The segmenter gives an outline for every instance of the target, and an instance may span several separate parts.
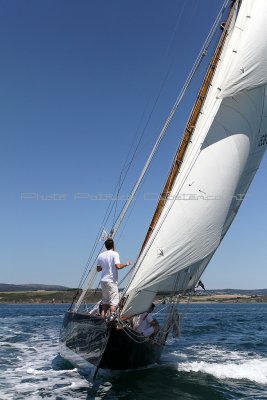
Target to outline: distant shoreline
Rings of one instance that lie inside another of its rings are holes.
[[[77,294],[81,293],[81,290],[74,289],[72,290],[68,290],[52,291],[42,290],[14,292],[0,292],[0,304],[55,304],[67,304],[72,303],[74,298]],[[88,301],[93,303],[99,301],[101,298],[101,291],[91,291],[87,297]]]
[[[36,291],[12,292],[0,292],[0,304],[68,304],[72,303],[74,297],[77,293],[77,290],[53,291],[40,290]],[[180,303],[203,304],[216,304],[220,303],[241,304],[241,303],[248,304],[248,303],[259,304],[267,303],[267,296],[253,295],[253,296],[237,294],[210,294],[202,292],[196,295],[194,295],[188,299],[189,297],[181,298]],[[91,291],[87,297],[86,301],[89,303],[95,303],[101,299],[101,291]],[[157,299],[156,303],[160,304],[161,300]]]

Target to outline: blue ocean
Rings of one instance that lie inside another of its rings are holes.
[[[78,370],[62,359],[58,354],[58,337],[64,313],[69,306],[52,304],[42,305],[0,305],[0,400],[13,399],[96,399],[116,400],[114,399],[141,400],[156,399],[207,400],[237,399],[252,400],[267,399],[267,304],[236,304],[196,304],[180,306],[181,320],[181,335],[177,338],[169,338],[160,364],[137,370],[120,372],[100,371],[95,381],[92,381],[92,369]]]

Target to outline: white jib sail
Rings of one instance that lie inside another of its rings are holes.
[[[188,289],[194,287],[232,222],[257,169],[266,148],[267,116],[267,96],[266,92],[267,70],[265,66],[267,54],[267,41],[265,32],[267,21],[267,0],[243,0],[237,18],[232,25],[206,100],[192,137],[192,142],[186,152],[181,169],[175,181],[169,198],[149,240],[138,259],[133,277],[127,289],[127,300],[122,311],[122,316],[126,317],[146,311],[156,294],[161,291],[171,292]],[[251,57],[243,57],[247,51],[254,56],[257,69],[256,74],[244,74],[252,64]],[[236,75],[235,66],[242,62],[242,77]],[[252,48],[257,46],[257,52],[248,48],[248,43]],[[254,30],[258,33],[255,37]]]

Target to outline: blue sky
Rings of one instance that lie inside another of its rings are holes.
[[[0,105],[1,243],[0,283],[41,283],[77,286],[108,204],[106,200],[99,200],[99,194],[111,194],[129,152],[133,149],[144,129],[163,82],[164,86],[142,138],[140,147],[121,196],[127,195],[138,174],[185,79],[223,1],[219,0],[97,0],[7,0],[1,0],[0,29],[1,76]],[[266,162],[265,158],[235,221],[204,275],[203,280],[208,288],[238,287],[243,288],[261,288],[267,286],[265,231],[266,217]],[[176,116],[147,177],[118,244],[122,260],[130,259],[134,260],[153,210],[154,202],[144,200],[145,193],[158,192],[163,183],[193,100],[197,85],[197,79]]]

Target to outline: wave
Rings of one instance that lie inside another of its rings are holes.
[[[263,385],[267,384],[267,358],[252,353],[246,352],[231,351],[215,346],[191,346],[187,354],[175,351],[168,355],[167,359],[172,362],[176,361],[177,365],[178,371],[189,372],[198,372],[212,375],[218,379],[248,380]],[[192,353],[189,356],[188,353]]]
[[[210,363],[202,361],[198,362],[197,361],[193,362],[183,363],[179,364],[178,369],[179,371],[192,372],[200,372],[209,374],[214,376],[219,379],[233,379],[240,380],[244,379],[255,382],[261,384],[267,384],[267,359],[263,360],[250,360],[245,362],[237,363],[232,362],[223,364],[214,363]]]

